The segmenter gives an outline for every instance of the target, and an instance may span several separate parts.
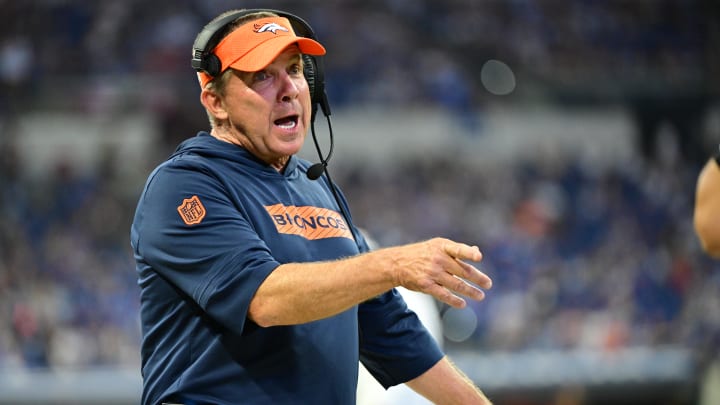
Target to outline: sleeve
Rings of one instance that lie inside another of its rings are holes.
[[[182,166],[164,166],[151,177],[141,198],[133,226],[132,239],[137,259],[146,264],[146,271],[156,271],[192,299],[213,319],[238,334],[242,333],[251,299],[262,282],[279,264],[272,256],[268,247],[259,237],[239,207],[231,201],[218,179],[209,173]]]
[[[421,322],[415,313],[409,309],[397,290],[394,289],[359,305],[358,313],[360,340],[360,360],[377,381],[387,389],[391,386],[406,382],[421,375],[439,361],[444,355],[438,344]]]

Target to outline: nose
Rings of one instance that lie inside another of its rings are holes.
[[[279,101],[286,102],[290,101],[298,97],[300,91],[299,82],[297,82],[303,78],[298,78],[291,75],[287,73],[283,73],[280,78],[280,88],[278,94]]]

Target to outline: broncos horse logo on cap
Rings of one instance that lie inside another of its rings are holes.
[[[277,35],[277,31],[279,30],[287,32],[289,32],[290,31],[286,28],[278,24],[273,22],[274,23],[266,23],[262,25],[258,24],[254,25],[255,30],[253,30],[257,33],[268,32],[272,32],[272,33]]]

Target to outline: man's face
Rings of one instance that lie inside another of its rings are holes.
[[[254,72],[238,72],[228,82],[223,103],[230,126],[229,141],[239,144],[264,161],[278,168],[282,168],[290,157],[301,149],[309,126],[311,111],[309,88],[306,80],[303,75],[302,58],[297,46],[293,45],[284,50],[275,60],[262,71]]]

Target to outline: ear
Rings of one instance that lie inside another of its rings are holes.
[[[200,96],[200,100],[202,104],[208,112],[210,114],[219,120],[227,119],[228,115],[226,110],[224,104],[222,97],[212,90],[206,89],[201,90]]]

